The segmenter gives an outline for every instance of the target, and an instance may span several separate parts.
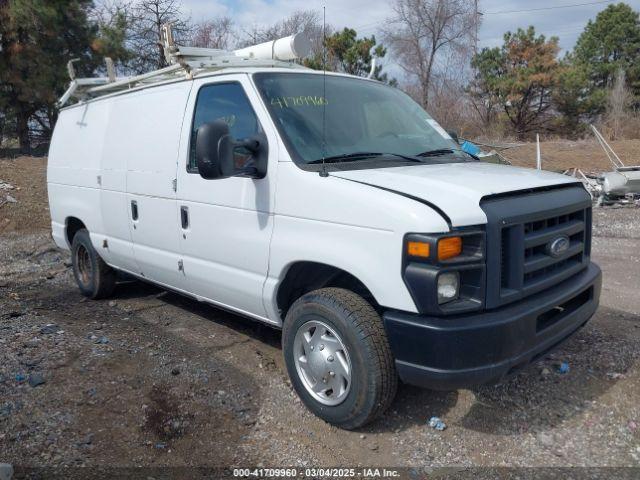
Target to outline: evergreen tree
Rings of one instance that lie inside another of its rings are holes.
[[[386,48],[381,44],[377,44],[375,36],[358,38],[355,29],[345,28],[343,30],[326,37],[325,41],[326,53],[326,60],[325,65],[327,70],[338,71],[354,75],[366,77],[370,74],[373,58],[383,58],[386,54]],[[382,73],[382,65],[375,65],[373,78],[395,86],[398,82],[394,79],[389,79],[387,75]],[[323,62],[322,53],[319,53],[309,59],[305,59],[305,65],[311,68],[319,70],[323,69]]]
[[[76,66],[79,76],[90,76],[101,61],[99,55],[109,53],[106,49],[112,42],[104,42],[105,51],[96,51],[91,48],[102,49],[95,41],[99,36],[98,27],[87,19],[93,3],[89,0],[0,0],[0,94],[0,108],[6,116],[12,118],[21,151],[29,152],[31,148],[31,131],[38,128],[46,136],[50,134],[57,116],[56,101],[63,93],[69,82],[66,66],[68,61],[77,58]]]
[[[591,92],[588,72],[583,66],[573,63],[569,55],[561,64],[553,94],[554,107],[560,115],[555,121],[555,128],[561,133],[571,137],[575,137],[585,133],[585,128],[595,115],[602,113],[606,95],[606,90]]]
[[[628,5],[623,2],[609,6],[598,14],[595,21],[589,21],[584,31],[580,36],[577,42],[572,55],[575,65],[584,69],[589,78],[591,92],[599,97],[593,100],[603,101],[605,97],[603,90],[612,87],[616,75],[619,70],[624,70],[628,82],[636,95],[640,97],[640,22],[639,13],[635,11]]]
[[[552,106],[552,92],[557,83],[558,75],[560,71],[557,56],[559,49],[558,40],[555,36],[547,40],[543,35],[536,36],[534,27],[530,26],[527,30],[519,29],[515,33],[507,32],[504,37],[504,46],[491,49],[486,48],[473,58],[473,65],[477,70],[473,91],[475,95],[497,104],[507,118],[518,138],[523,139],[531,132],[544,126],[549,117],[548,113]]]

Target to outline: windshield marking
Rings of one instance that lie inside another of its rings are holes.
[[[324,96],[301,95],[299,96],[291,96],[273,97],[270,101],[271,105],[277,106],[281,108],[289,108],[295,106],[321,106],[328,105],[328,101]]]

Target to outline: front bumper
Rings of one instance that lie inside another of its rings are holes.
[[[384,313],[384,322],[399,376],[404,382],[436,390],[450,390],[482,384],[499,382],[516,371],[539,358],[560,344],[586,323],[595,312],[598,306],[601,287],[601,270],[596,264],[590,263],[587,268],[569,279],[545,291],[499,309],[479,313],[440,317],[434,317],[391,311]]]

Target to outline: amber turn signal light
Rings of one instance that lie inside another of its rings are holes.
[[[438,240],[438,260],[444,260],[452,258],[459,256],[462,252],[462,237],[448,237]]]
[[[407,252],[410,256],[428,258],[430,255],[430,246],[428,243],[413,241],[409,241],[407,244]]]

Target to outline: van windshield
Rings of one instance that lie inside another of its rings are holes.
[[[256,73],[253,78],[294,160],[299,164],[333,163],[372,159],[377,162],[449,163],[473,160],[470,156],[464,153],[440,125],[407,95],[399,90],[380,83],[348,77],[302,73]]]

